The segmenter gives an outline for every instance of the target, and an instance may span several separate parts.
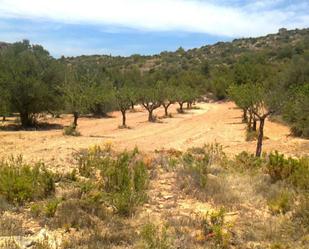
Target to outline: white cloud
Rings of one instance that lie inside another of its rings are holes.
[[[309,8],[309,3],[303,2],[299,7],[294,3],[292,8],[274,8],[274,1],[276,4],[284,1],[278,0],[273,1],[265,0],[252,1],[248,4],[245,4],[241,7],[234,7],[225,5],[219,5],[212,1],[188,0],[0,0],[0,17],[12,17],[53,20],[66,23],[100,24],[126,27],[143,30],[158,31],[182,31],[208,33],[209,34],[234,37],[245,36],[255,36],[277,31],[280,27],[295,28],[309,27],[309,13],[300,10],[305,7]]]

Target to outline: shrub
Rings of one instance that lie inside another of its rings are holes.
[[[256,169],[260,168],[263,164],[264,163],[264,159],[256,156],[245,151],[244,151],[235,156],[235,160],[233,163],[235,168],[237,168],[243,170],[249,170]]]
[[[221,209],[217,211],[209,212],[205,215],[207,216],[202,219],[201,226],[202,224],[202,229],[206,238],[212,238],[213,241],[216,247],[221,248],[227,248],[229,244],[231,234],[230,233],[226,226],[224,218],[225,218],[225,211],[222,207]]]
[[[300,203],[301,204],[297,207],[294,215],[294,219],[298,221],[306,230],[308,233],[309,231],[309,195],[308,193],[301,196]]]
[[[0,248],[3,249],[21,249],[21,248],[13,238],[8,238],[10,239],[7,239],[3,241],[0,242]]]
[[[25,233],[26,232],[24,227],[22,225],[22,220],[12,217],[5,215],[1,216],[0,217],[0,237],[3,236],[7,237],[8,236],[23,236]]]
[[[101,175],[103,179],[103,188],[110,202],[115,208],[117,212],[123,215],[129,215],[135,210],[136,206],[142,203],[146,200],[147,196],[145,191],[147,187],[148,183],[148,175],[146,167],[144,163],[139,160],[135,160],[134,155],[125,152],[119,155],[118,155],[116,159],[102,160],[101,171]]]
[[[148,249],[167,249],[172,248],[171,244],[171,240],[168,235],[168,230],[166,225],[161,228],[151,223],[147,223],[149,224],[144,225],[141,232],[141,237],[143,244],[143,248]]]
[[[289,181],[295,186],[300,189],[307,190],[309,190],[309,157],[303,157],[299,159],[298,160],[297,166],[294,170],[293,173],[290,177]]]
[[[65,127],[63,131],[63,134],[67,136],[80,136],[81,134],[74,125],[70,125],[70,126]]]
[[[53,175],[48,171],[44,168],[44,164],[40,163],[36,164],[32,167],[22,162],[22,157],[18,157],[16,158],[12,158],[8,161],[4,161],[0,162],[0,195],[2,195],[6,198],[8,202],[15,204],[22,204],[27,201],[31,201],[37,199],[41,199],[46,197],[53,193],[55,189]]]
[[[270,153],[268,159],[268,161],[266,165],[266,170],[267,172],[270,176],[273,181],[274,182],[285,179],[292,175],[293,171],[294,171],[298,164],[298,160],[290,157],[286,159],[283,154],[279,154],[276,150],[275,153]]]
[[[41,214],[43,210],[42,205],[41,203],[36,203],[32,204],[30,208],[30,212],[33,217],[37,217],[41,215],[39,214]]]
[[[57,199],[53,199],[49,201],[48,201],[45,206],[45,215],[48,217],[54,217],[55,214],[58,206],[60,202],[61,201]]]
[[[279,180],[286,180],[291,183],[295,186],[300,189],[309,190],[309,157],[295,158],[290,157],[286,158],[283,154],[279,154],[276,150],[276,152],[269,155],[268,161],[266,165],[266,172],[270,175],[271,179],[275,182]]]
[[[272,198],[268,200],[268,205],[272,213],[277,214],[284,214],[290,210],[291,208],[291,195],[290,193],[286,191],[283,191],[281,192]]]
[[[93,222],[89,215],[89,214],[82,209],[83,202],[81,200],[77,200],[73,199],[75,200],[70,200],[62,202],[58,207],[54,218],[51,223],[51,226],[57,228],[62,228],[69,229],[73,227],[79,229],[79,228],[90,227],[93,225]]]
[[[189,150],[184,154],[182,158],[183,172],[183,177],[190,181],[194,183],[194,185],[200,188],[205,188],[207,180],[207,167],[209,164],[209,156],[203,152],[205,151],[203,150],[198,150],[195,148]]]

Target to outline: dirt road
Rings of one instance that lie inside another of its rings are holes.
[[[174,118],[161,119],[156,123],[151,123],[147,122],[147,113],[140,108],[135,112],[128,112],[127,123],[131,129],[119,129],[118,126],[121,122],[121,115],[117,112],[111,114],[112,118],[104,118],[100,119],[90,118],[80,118],[78,128],[83,136],[76,137],[63,136],[61,129],[48,130],[44,131],[0,131],[1,146],[0,149],[0,157],[22,154],[26,160],[35,161],[41,159],[59,166],[67,164],[70,159],[73,152],[82,148],[86,148],[95,144],[100,145],[107,143],[112,143],[113,147],[118,150],[138,146],[140,150],[149,151],[153,151],[156,149],[167,148],[184,149],[194,146],[200,146],[206,143],[212,143],[217,142],[223,145],[224,151],[231,155],[246,150],[253,153],[255,149],[255,142],[245,142],[245,126],[241,121],[241,113],[232,102],[227,102],[223,103],[201,103],[197,104],[198,109],[189,110],[186,114],[178,114],[176,111],[177,106],[172,106],[170,110]],[[267,121],[265,129],[265,135],[270,139],[264,140],[264,151],[278,150],[278,151],[294,155],[309,154],[309,140],[306,140],[289,136],[289,128],[280,124]],[[71,116],[65,116],[59,119],[48,119],[47,122],[65,125],[71,124]],[[159,109],[155,112],[158,117],[163,116],[163,109]]]

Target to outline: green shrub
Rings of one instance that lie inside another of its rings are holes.
[[[272,213],[277,214],[284,214],[290,210],[291,208],[291,195],[290,193],[286,191],[283,191],[279,193],[279,194],[272,198],[268,200],[268,205]]]
[[[166,226],[164,226],[161,228],[151,223],[147,223],[149,224],[144,225],[141,232],[141,237],[143,244],[143,248],[146,249],[167,249],[172,248],[171,244],[171,240],[168,235],[168,230]]]
[[[103,192],[104,200],[110,205],[112,205],[116,212],[123,215],[128,215],[132,214],[137,206],[145,201],[147,197],[146,190],[148,183],[148,174],[145,163],[138,157],[139,153],[137,147],[131,152],[125,152],[113,155],[111,149],[107,146],[103,149],[98,146],[95,146],[82,153],[78,156],[79,172],[82,176],[89,177],[95,177],[95,173],[98,169],[101,172],[100,185]]]
[[[204,218],[203,218],[201,223],[203,232],[206,238],[213,238],[213,241],[216,248],[227,248],[229,244],[230,239],[230,235],[231,236],[229,231],[226,227],[225,220],[225,211],[222,207],[220,210],[216,211],[208,212]]]
[[[236,155],[235,159],[233,163],[234,167],[243,170],[251,170],[260,168],[263,164],[264,162],[264,158],[256,157],[256,156],[245,151],[244,151]]]
[[[207,180],[207,172],[208,174],[207,168],[209,164],[210,160],[210,158],[203,148],[190,148],[192,149],[188,149],[186,153],[184,153],[181,160],[183,167],[182,173],[182,177],[183,177],[190,181],[194,183],[194,185],[200,188],[205,188]]]
[[[298,160],[290,157],[286,159],[284,155],[283,154],[279,154],[276,150],[275,153],[270,153],[268,157],[268,161],[266,165],[266,169],[267,173],[268,173],[273,181],[274,182],[285,179],[292,175],[293,172],[298,165]]]
[[[45,208],[45,215],[48,217],[54,217],[55,214],[57,210],[57,208],[60,202],[61,201],[57,199],[53,199],[51,200],[50,200],[46,203]]]
[[[115,208],[118,213],[124,215],[130,215],[135,210],[136,206],[144,202],[147,197],[146,190],[148,183],[148,173],[145,164],[141,161],[135,160],[133,155],[126,152],[119,155],[115,159],[103,160],[101,171],[101,175],[103,179],[103,188],[110,202]]]
[[[41,203],[36,203],[32,204],[30,208],[30,212],[33,217],[39,217],[42,212],[43,212],[43,208]]]
[[[71,125],[66,127],[65,127],[63,131],[63,134],[67,136],[80,136],[81,134],[77,129],[75,126]]]
[[[295,158],[290,157],[286,158],[283,154],[280,154],[276,151],[275,153],[271,153],[268,158],[268,161],[266,165],[266,172],[270,175],[271,179],[275,182],[279,180],[285,180],[291,183],[296,187],[300,189],[309,190],[309,157]]]
[[[8,202],[15,204],[22,204],[25,202],[44,198],[50,195],[54,192],[55,188],[53,177],[51,173],[44,168],[44,164],[40,163],[35,164],[33,167],[22,162],[22,156],[17,158],[12,158],[9,160],[0,162],[0,194],[6,198]]]
[[[297,166],[294,170],[292,175],[290,176],[289,181],[295,186],[300,189],[307,190],[308,192],[309,188],[309,157],[303,157],[299,159],[298,160]]]

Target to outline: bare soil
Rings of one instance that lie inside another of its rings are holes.
[[[222,145],[225,152],[229,155],[233,155],[245,150],[254,153],[256,141],[249,142],[245,141],[245,125],[241,119],[241,111],[231,102],[216,103],[198,103],[192,110],[186,110],[186,114],[178,114],[176,110],[178,106],[174,105],[170,109],[173,118],[162,118],[164,113],[163,108],[157,109],[154,114],[158,116],[158,122],[150,124],[147,120],[147,112],[140,107],[136,107],[136,112],[127,112],[127,123],[130,128],[120,130],[121,116],[119,112],[110,113],[110,118],[100,118],[84,117],[80,118],[78,128],[82,135],[78,137],[64,136],[61,128],[55,129],[31,131],[0,131],[1,146],[0,151],[0,157],[22,154],[25,160],[30,161],[42,160],[59,167],[69,165],[73,152],[96,145],[103,145],[110,142],[115,150],[131,149],[136,146],[143,151],[153,151],[157,149],[167,149],[172,148],[180,150],[195,146],[201,146],[206,143],[218,143]],[[309,140],[294,137],[290,135],[289,128],[282,124],[266,121],[265,134],[267,138],[264,142],[263,151],[267,152],[275,150],[292,155],[300,155],[309,154]],[[61,118],[47,118],[40,120],[51,124],[68,125],[72,122],[72,116],[63,114]],[[1,124],[7,126],[13,120]]]

